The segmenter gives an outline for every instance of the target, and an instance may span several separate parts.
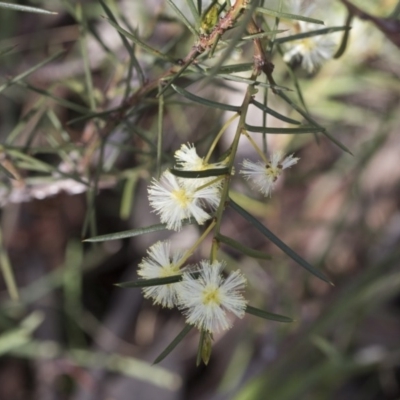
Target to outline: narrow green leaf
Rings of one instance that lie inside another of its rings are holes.
[[[121,110],[123,108],[120,106],[115,108],[104,111],[98,112],[96,113],[90,112],[85,115],[71,119],[71,120],[67,121],[67,125],[71,125],[78,122],[81,122],[86,120],[95,118],[108,119],[110,115]]]
[[[239,82],[249,84],[247,85],[261,86],[259,87],[271,88],[271,85],[267,83],[258,81],[254,81],[250,79],[238,76],[233,75],[223,74],[217,73],[217,76],[226,80],[231,81]],[[290,89],[282,86],[276,85],[273,87],[278,90],[278,89],[288,91],[293,91]]]
[[[0,170],[9,178],[15,180],[18,178],[12,174],[11,171],[10,171],[6,168],[0,163]]]
[[[353,13],[349,12],[348,13],[346,20],[345,25],[347,28],[343,34],[341,42],[339,47],[333,57],[334,59],[338,59],[339,58],[344,54],[345,50],[346,50],[351,28],[350,25],[353,19]],[[400,1],[399,4],[397,5],[400,5]]]
[[[265,14],[273,17],[277,17],[283,19],[298,20],[317,24],[324,25],[323,21],[308,17],[293,14],[276,11],[265,7],[256,7],[255,11],[259,13]]]
[[[120,218],[126,221],[129,217],[133,208],[135,198],[134,193],[135,195],[135,187],[137,183],[139,178],[139,174],[134,174],[129,176],[126,180],[124,187],[121,201],[120,212]]]
[[[282,33],[287,31],[287,29],[283,30],[277,30],[267,31],[255,34],[243,36],[242,39],[242,40],[246,41],[250,40],[259,39],[277,34]]]
[[[42,67],[47,64],[51,62],[57,58],[65,52],[66,51],[59,51],[41,62],[32,67],[26,71],[15,77],[10,80],[4,84],[0,86],[0,93],[5,89],[10,86],[18,82],[34,72]]]
[[[296,104],[284,93],[280,91],[275,92],[279,96],[289,104],[301,115],[309,122],[315,126],[321,129],[316,132],[320,132],[326,136],[334,143],[340,148],[344,151],[352,155],[351,151],[348,148],[335,138],[328,132],[327,132],[325,128],[320,125],[312,118],[311,118],[309,114],[303,110]]]
[[[123,35],[131,40],[140,47],[156,57],[172,63],[175,63],[176,61],[167,55],[162,53],[143,42],[137,37],[131,33],[125,30],[112,20],[108,19],[108,22],[119,32]]]
[[[193,0],[186,0],[186,2],[188,5],[195,21],[196,23],[196,24],[197,29],[200,25],[200,19],[201,21],[200,15],[195,5]]]
[[[339,31],[347,31],[351,29],[350,27],[346,26],[343,26],[339,27],[333,27],[325,28],[308,32],[305,32],[289,36],[283,37],[282,37],[275,39],[274,43],[278,43],[280,44],[292,41],[320,35],[323,35]]]
[[[192,58],[187,61],[186,62],[177,73],[172,76],[168,76],[164,81],[166,82],[162,89],[159,91],[158,96],[162,95],[173,83],[174,82],[192,65],[198,55],[198,53],[192,57]]]
[[[288,123],[297,125],[301,125],[301,122],[294,120],[279,113],[265,105],[255,100],[252,100],[251,104],[255,105],[258,108],[266,113],[270,114],[271,115],[278,119]]]
[[[160,95],[158,98],[158,105],[157,136],[157,146],[156,169],[156,175],[158,179],[161,175],[162,171],[163,151],[163,136],[164,138],[163,132],[164,110],[164,95]],[[161,91],[161,85],[159,85],[159,91]]]
[[[130,61],[131,65],[135,68],[138,74],[139,81],[142,85],[144,83],[145,79],[143,72],[131,46],[130,45],[125,36],[118,32],[120,36],[124,46],[128,52],[130,57]],[[117,21],[107,4],[103,0],[99,0],[102,7],[107,15],[107,17],[111,20],[117,25]],[[132,76],[128,76],[126,82],[127,80],[127,92],[130,85],[131,77]],[[132,68],[129,68],[128,75],[131,75]],[[125,93],[125,98],[127,97]]]
[[[0,50],[0,56],[1,56],[5,55],[11,51],[16,47],[18,46],[15,45],[6,47],[5,48]]]
[[[150,226],[129,230],[108,234],[94,237],[83,240],[85,242],[100,242],[114,240],[123,239],[137,236],[153,232],[165,230],[167,229],[166,226],[168,224],[156,224]],[[188,220],[182,222],[183,225],[187,225],[193,223]]]
[[[272,127],[254,126],[246,124],[245,125],[245,129],[251,132],[257,132],[275,134],[304,134],[316,132],[320,132],[322,131],[320,127],[312,126],[306,126],[295,128],[284,128]]]
[[[13,10],[18,11],[35,13],[48,14],[59,14],[56,12],[54,12],[39,8],[28,6],[21,5],[9,3],[6,3],[0,2],[0,8],[12,9]]]
[[[218,72],[220,74],[228,74],[240,72],[250,71],[253,69],[254,65],[253,63],[242,63],[240,64],[236,64],[221,66]],[[205,71],[209,72],[211,69],[206,67]]]
[[[0,267],[7,290],[11,299],[15,301],[19,300],[19,294],[18,287],[16,283],[14,275],[9,256],[7,250],[4,245],[3,234],[0,229]]]
[[[86,19],[84,14],[80,3],[77,3],[76,8],[76,16],[80,24],[79,25],[80,38],[79,39],[80,47],[83,63],[84,70],[85,82],[90,109],[93,111],[95,110],[95,101],[93,84],[89,58],[86,39],[87,35],[87,28]]]
[[[29,155],[24,153],[19,150],[9,149],[7,149],[7,154],[14,158],[18,160],[21,160],[26,163],[24,166],[27,169],[44,172],[52,172],[56,169],[54,167],[42,161],[30,156]]]
[[[278,314],[270,313],[260,309],[247,305],[245,312],[252,315],[265,319],[270,320],[289,323],[294,321],[292,318],[284,316]]]
[[[183,96],[188,99],[205,106],[209,107],[216,108],[228,111],[239,112],[240,108],[239,106],[234,106],[209,100],[195,95],[189,92],[184,89],[172,84],[171,86],[175,91]]]
[[[328,283],[332,284],[332,282],[319,270],[311,265],[277,237],[258,220],[232,200],[229,200],[229,205],[258,230],[270,240],[285,253],[295,261],[302,267],[309,271],[313,275]]]
[[[253,258],[269,260],[273,258],[269,255],[263,252],[255,250],[236,241],[230,238],[220,234],[217,234],[216,239],[222,243],[226,244],[231,247]]]
[[[62,98],[58,97],[47,91],[36,87],[25,82],[20,81],[16,83],[25,88],[50,98],[54,100],[60,105],[69,109],[71,109],[80,113],[86,114],[91,113],[89,109]]]
[[[182,178],[190,178],[194,179],[208,177],[214,177],[229,174],[229,170],[228,166],[223,168],[210,169],[199,171],[190,171],[175,169],[173,168],[169,170],[172,174]]]
[[[187,27],[192,33],[196,38],[197,36],[198,38],[199,34],[193,26],[185,16],[182,12],[175,4],[172,0],[167,0],[167,2],[174,10],[176,14],[183,24],[187,26]]]
[[[163,285],[180,282],[182,279],[182,274],[178,274],[180,275],[175,275],[161,278],[145,279],[139,279],[135,281],[124,282],[116,284],[114,285],[123,288],[136,288],[156,286]]]
[[[175,348],[184,338],[191,330],[194,327],[191,325],[185,325],[184,329],[178,334],[175,338],[167,347],[155,360],[152,364],[156,364],[160,362],[166,357],[170,354],[171,351],[175,349]]]

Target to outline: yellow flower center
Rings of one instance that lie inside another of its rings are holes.
[[[282,169],[282,167],[279,163],[276,167],[273,167],[269,162],[266,166],[265,174],[269,177],[275,182],[281,173]]]
[[[301,41],[301,46],[304,52],[310,52],[315,49],[316,45],[316,41],[310,38],[306,38]]]
[[[187,191],[185,189],[182,189],[184,188],[173,191],[171,194],[173,198],[177,201],[180,207],[184,209],[188,207],[189,203],[192,201],[192,197],[188,195]]]
[[[211,287],[207,287],[203,290],[202,297],[202,301],[204,305],[214,305],[219,306],[221,303],[220,292],[218,287],[213,286]]]
[[[180,274],[179,273],[179,268],[177,268],[177,265],[173,264],[168,264],[170,265],[163,266],[160,271],[160,276],[161,278],[176,275]]]

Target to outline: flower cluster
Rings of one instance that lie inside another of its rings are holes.
[[[243,295],[246,279],[238,270],[224,278],[223,272],[225,262],[214,260],[202,260],[199,264],[190,266],[186,263],[193,249],[175,252],[171,250],[171,243],[167,241],[159,241],[151,246],[139,266],[138,275],[144,280],[155,280],[153,286],[143,286],[144,297],[152,299],[155,304],[170,308],[177,307],[186,318],[186,323],[210,334],[231,328],[230,315],[242,318],[248,305]],[[167,228],[178,231],[182,228],[184,220],[194,218],[199,225],[211,218],[210,210],[216,209],[221,199],[222,179],[218,176],[194,178],[181,178],[166,170],[159,180],[153,179],[148,188],[149,202]],[[271,161],[253,163],[248,160],[244,160],[241,174],[266,196],[271,195],[275,182],[284,170],[297,163],[298,159],[291,155],[284,158],[281,152],[272,153]],[[175,154],[176,164],[175,169],[182,171],[202,171],[227,167],[223,162],[211,164],[204,158],[199,157],[194,146],[184,144]],[[212,227],[212,223],[202,236],[203,240]]]
[[[302,68],[306,70],[309,74],[313,72],[325,62],[334,56],[336,45],[332,38],[327,35],[318,35],[307,37],[294,41],[284,55],[284,61],[288,63],[300,59]],[[305,33],[320,29],[320,26],[312,23],[307,23],[302,21],[298,21],[298,33]]]
[[[299,158],[294,157],[291,155],[283,159],[283,154],[280,152],[274,152],[270,161],[266,163],[266,164],[260,161],[254,163],[248,160],[244,160],[243,164],[243,168],[240,172],[246,179],[251,181],[258,190],[266,196],[270,196],[272,192],[275,183],[283,170],[292,166],[298,162]]]
[[[221,275],[225,265],[223,261],[215,261],[211,264],[209,260],[202,260],[198,266],[184,267],[182,264],[184,252],[171,253],[170,241],[155,243],[148,251],[148,257],[145,257],[139,265],[139,275],[145,279],[163,278],[175,276],[179,278],[177,282],[143,288],[144,296],[153,299],[155,304],[170,308],[175,306],[182,310],[188,324],[193,325],[202,330],[212,333],[228,329],[231,325],[226,312],[234,313],[239,318],[243,318],[246,307],[246,301],[242,294],[246,281],[243,275],[238,271],[231,274],[226,279]]]
[[[207,220],[211,218],[210,213],[206,211],[207,207],[212,210],[218,206],[220,199],[220,192],[221,180],[213,177],[201,178],[181,178],[177,177],[168,170],[164,172],[159,180],[154,179],[148,189],[149,200],[150,204],[158,215],[160,215],[161,222],[167,224],[167,229],[179,231],[181,229],[183,220],[194,218],[199,225],[203,224]],[[175,153],[175,157],[177,161],[177,169],[184,171],[201,171],[209,169],[220,168],[225,167],[224,163],[208,164],[204,159],[199,157],[194,146],[186,145],[182,145],[180,150]]]

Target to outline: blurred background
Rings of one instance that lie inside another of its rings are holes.
[[[246,400],[333,399],[400,400],[400,51],[400,7],[397,0],[354,0],[371,18],[355,13],[347,47],[342,57],[329,61],[311,75],[296,65],[292,66],[310,114],[353,153],[345,152],[323,135],[267,135],[268,151],[280,149],[301,158],[279,181],[271,198],[262,198],[237,173],[232,185],[232,197],[310,263],[324,271],[334,283],[334,287],[308,274],[231,209],[225,211],[222,232],[240,242],[273,255],[272,261],[258,261],[222,245],[219,257],[227,261],[231,270],[242,269],[248,280],[246,296],[253,306],[295,318],[295,323],[283,324],[247,315],[228,331],[215,336],[210,365],[196,367],[198,333],[192,331],[162,363],[152,367],[152,362],[183,328],[184,321],[179,311],[156,308],[136,289],[121,289],[114,284],[136,279],[137,266],[151,244],[168,237],[176,247],[188,248],[201,233],[192,225],[179,232],[154,232],[130,238],[94,243],[81,242],[85,238],[148,226],[160,222],[149,207],[146,186],[156,173],[157,141],[160,121],[156,87],[132,106],[109,133],[104,130],[126,99],[142,85],[168,71],[172,64],[126,39],[122,40],[98,1],[34,0],[18,3],[57,12],[53,15],[0,9],[0,135],[1,145],[0,316],[0,400],[51,399],[225,399]],[[121,26],[152,47],[176,60],[186,57],[194,43],[192,35],[179,20],[166,0],[139,1],[106,1]],[[163,169],[172,164],[174,152],[184,143],[195,143],[200,155],[204,157],[213,138],[232,114],[199,105],[173,94],[166,98],[162,121]],[[192,93],[232,105],[240,105],[247,85],[219,80],[205,87],[189,73],[180,79]],[[339,1],[305,3],[303,9],[313,3],[312,17],[324,19],[327,26],[343,26],[347,15],[345,4]],[[275,82],[293,89],[295,82],[278,51],[273,53]],[[268,106],[297,121],[303,118],[270,92]],[[252,63],[251,44],[233,52],[228,63]],[[241,141],[236,164],[256,156],[246,141]],[[194,262],[208,256],[212,239],[204,241],[193,257]],[[233,122],[216,150],[221,155],[230,144]],[[246,121],[259,126],[263,114],[252,107]],[[176,2],[185,15],[190,15],[186,1]],[[287,126],[268,115],[268,126]],[[278,10],[279,0],[264,2],[265,6]],[[282,29],[294,29],[290,21],[282,21]],[[339,47],[343,32],[332,34]],[[135,62],[140,64],[143,76],[136,72]],[[290,96],[298,103],[295,91]]]

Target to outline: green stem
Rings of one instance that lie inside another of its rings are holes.
[[[228,165],[229,171],[229,175],[226,176],[226,180],[222,190],[221,198],[219,206],[216,212],[215,238],[220,232],[223,212],[225,208],[225,204],[228,200],[229,196],[230,180],[240,138],[245,126],[246,117],[249,106],[252,98],[254,94],[254,85],[249,85],[246,92],[243,102],[240,108],[240,117],[233,142],[232,142]],[[218,246],[217,241],[214,241],[211,252],[211,254],[215,254],[216,248],[214,247]],[[254,70],[250,79],[255,81],[258,74],[256,70]]]
[[[243,133],[247,138],[250,142],[256,151],[264,162],[266,165],[268,162],[268,161],[266,157],[259,147],[254,141],[248,133],[248,132],[244,130]]]
[[[206,237],[210,231],[215,227],[216,222],[217,221],[213,220],[206,230],[203,233],[198,240],[194,243],[190,249],[186,251],[183,257],[177,265],[178,269],[179,268],[187,261],[187,259],[191,257],[194,252],[201,243]]]
[[[222,135],[230,124],[231,124],[231,122],[239,116],[239,114],[235,114],[230,118],[229,118],[227,122],[226,122],[218,133],[211,145],[209,150],[204,160],[207,164],[209,160],[211,156],[211,155],[215,148]]]

